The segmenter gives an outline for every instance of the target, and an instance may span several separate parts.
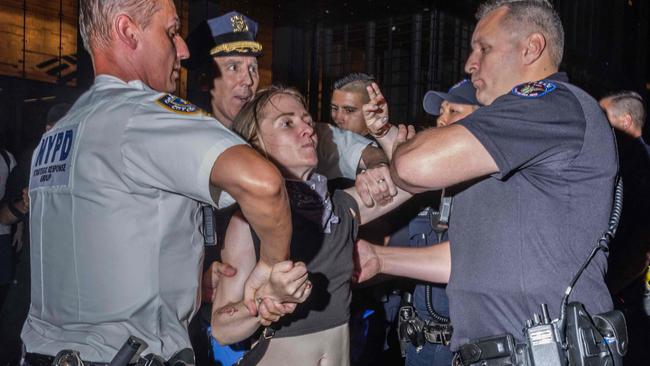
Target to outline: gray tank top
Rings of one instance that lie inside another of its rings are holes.
[[[331,224],[331,233],[323,233],[320,226],[302,216],[292,209],[293,231],[290,250],[290,260],[306,262],[309,273],[309,278],[313,284],[312,293],[304,303],[300,304],[292,314],[285,316],[272,327],[276,329],[275,337],[287,337],[307,334],[332,328],[347,323],[349,319],[349,309],[351,296],[350,281],[354,266],[353,261],[353,244],[358,231],[358,225],[350,211],[350,207],[358,214],[358,206],[353,198],[343,191],[335,191],[332,198],[333,213],[339,217],[339,222]],[[253,239],[258,260],[260,240],[253,231]]]

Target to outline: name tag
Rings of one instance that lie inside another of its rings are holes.
[[[68,186],[75,139],[77,134],[77,125],[66,129],[53,131],[44,135],[33,156],[30,178],[30,189],[34,189],[42,187]]]

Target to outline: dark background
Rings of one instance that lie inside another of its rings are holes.
[[[348,72],[361,71],[375,75],[389,100],[392,120],[430,125],[433,119],[422,112],[421,99],[427,90],[448,88],[464,77],[463,69],[475,20],[474,13],[480,1],[474,0],[441,1],[387,0],[310,1],[298,0],[243,0],[237,1],[175,0],[185,34],[205,19],[233,10],[241,11],[261,24],[258,39],[264,46],[264,55],[260,59],[261,86],[277,83],[298,87],[307,97],[312,115],[319,120],[329,121],[329,98],[332,82]],[[75,0],[1,0],[0,5],[0,34],[11,42],[0,47],[0,130],[10,151],[18,152],[41,134],[47,111],[54,104],[74,101],[92,82],[92,65],[77,36],[75,41],[77,7]],[[635,90],[647,99],[650,83],[648,51],[650,3],[642,0],[554,0],[554,4],[564,23],[566,36],[565,55],[561,69],[568,72],[572,81],[598,98],[606,93],[623,89]],[[199,90],[196,75],[183,73],[178,94],[198,104],[205,104],[207,96]],[[30,53],[40,55],[39,50],[51,47],[48,58],[30,64]],[[7,28],[8,19],[14,23],[13,28]]]

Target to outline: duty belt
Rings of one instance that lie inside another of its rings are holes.
[[[427,323],[423,330],[423,333],[427,342],[435,344],[441,344],[447,346],[451,339],[453,331],[453,327],[449,324],[441,324],[437,323],[427,322]]]
[[[30,366],[82,366],[108,366],[110,363],[82,361],[79,356],[79,352],[71,350],[63,350],[56,355],[58,356],[52,356],[33,353],[26,353],[25,358],[26,364]],[[165,361],[162,357],[153,354],[149,354],[138,359],[136,363],[129,363],[128,366],[193,366],[195,362],[194,359],[194,354],[191,349],[187,348],[176,353],[169,361]]]
[[[459,347],[452,363],[453,366],[461,366],[484,365],[494,366],[501,365],[517,365],[516,357],[517,349],[514,339],[510,334],[496,336],[483,338],[472,341]]]

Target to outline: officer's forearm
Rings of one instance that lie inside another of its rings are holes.
[[[291,233],[291,215],[283,178],[275,166],[248,146],[240,145],[226,150],[215,163],[212,176],[214,184],[228,192],[239,204],[242,212],[250,225],[261,240],[260,258],[269,265],[288,259]]]
[[[408,247],[388,247],[376,246],[375,251],[381,262],[381,273],[410,278],[437,283],[447,283],[449,279],[451,268],[451,261],[449,241],[430,246],[414,248]]]
[[[360,159],[358,168],[363,169],[367,169],[372,168],[382,163],[388,164],[389,160],[387,156],[382,149],[376,147],[369,144],[362,152],[361,159]]]

